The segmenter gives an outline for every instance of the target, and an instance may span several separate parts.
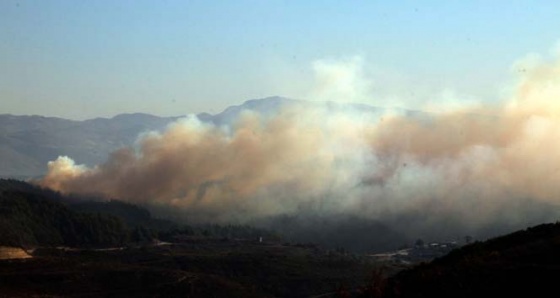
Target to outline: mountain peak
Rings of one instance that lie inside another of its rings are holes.
[[[296,102],[299,100],[291,99],[286,97],[276,96],[269,96],[271,97],[267,97],[259,99],[253,99],[247,100],[240,106],[251,106],[267,104],[282,104],[292,102]]]

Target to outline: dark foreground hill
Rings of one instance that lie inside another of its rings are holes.
[[[428,264],[424,264],[403,272],[384,282],[379,281],[373,286],[372,297],[379,297],[545,297],[557,291],[557,282],[560,275],[560,223],[540,225],[483,242],[479,242],[466,246]]]

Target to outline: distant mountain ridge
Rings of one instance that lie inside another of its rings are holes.
[[[61,155],[67,155],[84,164],[93,165],[104,161],[110,152],[120,147],[132,144],[136,139],[139,133],[150,130],[159,130],[180,117],[160,117],[144,114],[125,114],[116,116],[112,118],[99,118],[82,121],[76,121],[52,117],[34,116],[16,116],[4,114],[0,116],[0,176],[20,178],[44,175],[47,169],[47,162],[55,159]]]
[[[18,116],[7,114],[0,114],[0,177],[23,178],[34,177],[44,175],[47,170],[47,163],[61,155],[70,156],[78,162],[91,166],[103,162],[108,156],[114,150],[134,143],[140,133],[147,131],[162,130],[169,124],[182,117],[162,117],[140,113],[120,114],[110,118],[97,118],[80,121],[52,117],[36,116]],[[208,114],[200,114],[201,120],[211,122],[220,117]]]
[[[80,121],[34,115],[30,116],[17,116],[9,114],[0,114],[0,177],[22,179],[41,176],[47,172],[47,163],[62,155],[68,156],[74,159],[77,163],[92,166],[104,162],[112,151],[122,147],[132,145],[141,133],[149,131],[162,131],[171,123],[185,116],[163,117],[142,113],[118,114],[111,118],[97,118]],[[290,104],[297,104],[306,107],[322,107],[326,112],[345,111],[357,112],[365,117],[379,116],[388,111],[409,117],[418,117],[427,114],[422,112],[403,109],[388,109],[362,104],[327,102],[320,103],[276,96],[260,99],[247,100],[242,104],[228,107],[218,114],[201,113],[196,115],[200,121],[220,126],[233,124],[243,111],[254,111],[266,117],[270,117],[277,114],[283,106]]]

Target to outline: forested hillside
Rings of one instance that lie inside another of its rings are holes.
[[[17,181],[2,180],[0,184],[0,245],[17,246],[33,246],[37,245],[46,246],[110,246],[121,245],[129,240],[129,231],[122,219],[111,215],[96,213],[87,213],[74,211],[64,204],[53,199],[57,193],[41,190]]]
[[[402,272],[385,282],[379,280],[373,286],[368,293],[378,297],[480,297],[484,296],[503,297],[521,296],[528,297],[544,297],[556,291],[557,278],[560,273],[560,223],[540,225],[483,242],[477,242],[454,251],[447,255],[428,264],[424,264]]]
[[[68,196],[21,181],[10,179],[0,179],[0,245],[15,246],[50,246],[99,247],[118,246],[130,243],[144,243],[159,239],[167,241],[179,241],[187,237],[236,239],[257,239],[262,236],[268,239],[279,239],[279,236],[269,231],[244,225],[221,225],[209,224],[192,226],[184,224],[180,225],[169,220],[153,218],[148,210],[132,204],[115,200],[102,200],[84,197]]]

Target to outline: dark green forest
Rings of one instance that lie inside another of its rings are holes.
[[[0,183],[0,245],[25,247],[44,246],[99,247],[109,247],[120,246],[131,243],[142,243],[156,240],[171,241],[187,237],[258,239],[264,235],[268,239],[278,239],[278,236],[268,231],[244,225],[180,225],[168,220],[153,218],[149,211],[141,207],[128,203],[115,200],[102,200],[86,197],[68,196],[24,182],[16,180],[2,179]]]
[[[106,214],[78,212],[74,211],[61,202],[55,200],[56,194],[49,191],[45,191],[21,182],[10,180],[2,180],[0,188],[0,245],[29,247],[38,245],[45,246],[111,246],[122,245],[129,240],[129,232],[123,220],[117,217]]]

